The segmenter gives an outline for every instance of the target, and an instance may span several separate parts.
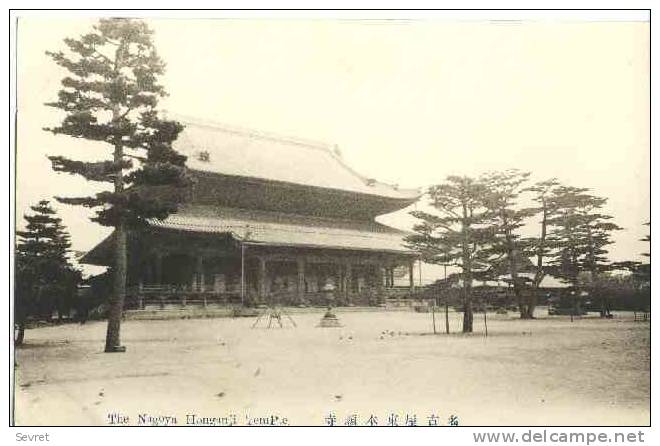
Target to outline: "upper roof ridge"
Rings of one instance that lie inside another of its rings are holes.
[[[401,194],[406,198],[417,198],[422,192],[417,188],[400,188],[395,184],[390,184],[373,179],[361,174],[348,165],[342,156],[337,145],[310,139],[282,135],[250,128],[227,124],[212,120],[175,113],[167,113],[168,117],[177,120],[191,127],[204,128],[244,137],[276,142],[286,145],[294,145],[306,149],[316,150],[325,154],[335,161],[341,168],[366,188],[362,192],[379,194],[384,192],[384,188]]]
[[[273,141],[293,144],[314,149],[322,149],[336,156],[335,149],[336,145],[316,140],[286,135],[230,124],[179,114],[169,114],[170,117],[189,125],[212,128],[230,133],[234,133]]]

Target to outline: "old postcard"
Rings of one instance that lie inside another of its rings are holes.
[[[373,11],[280,11],[269,16],[221,10],[211,14],[118,11],[53,15],[15,12],[15,221],[13,265],[13,426],[303,426],[353,427],[558,426],[650,426],[650,12],[642,11]],[[616,430],[598,441],[617,442]]]

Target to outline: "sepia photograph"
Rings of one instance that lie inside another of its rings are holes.
[[[508,10],[275,11],[249,14],[232,11],[111,11],[14,12],[12,133],[13,203],[12,213],[10,426],[122,426],[505,427],[538,426],[649,427],[651,423],[651,10],[516,11]],[[472,440],[477,443],[507,441],[486,435]],[[597,441],[619,442],[613,429]]]

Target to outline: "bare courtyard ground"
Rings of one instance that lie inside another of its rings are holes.
[[[124,322],[121,335],[127,353],[102,354],[106,324],[102,322],[41,328],[26,331],[26,345],[17,351],[15,413],[17,425],[106,425],[111,412],[129,416],[131,425],[139,423],[138,415],[175,416],[179,425],[186,423],[186,415],[223,418],[235,413],[239,425],[254,417],[278,416],[295,425],[322,424],[332,412],[340,425],[348,415],[356,414],[361,425],[373,414],[382,426],[393,412],[402,425],[406,415],[416,415],[418,425],[426,425],[434,414],[442,425],[454,414],[462,425],[643,425],[650,423],[650,324],[632,322],[632,314],[617,314],[615,319],[584,318],[573,323],[566,317],[543,318],[533,321],[519,321],[514,316],[488,315],[488,337],[484,337],[482,315],[475,315],[475,334],[431,335],[431,314],[408,312],[338,312],[343,328],[315,328],[322,313],[291,314],[299,327],[263,328],[250,329],[255,318],[232,318]],[[458,331],[460,314],[450,314],[452,331]],[[444,315],[438,315],[438,331],[444,331]]]

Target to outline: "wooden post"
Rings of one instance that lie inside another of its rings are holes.
[[[342,274],[343,266],[341,262],[337,261],[337,262],[334,266],[335,272],[334,276],[335,288],[335,305],[339,305],[340,300],[343,295],[343,285]]]
[[[435,315],[435,306],[436,308],[435,302],[432,302],[432,313],[433,329],[433,333],[436,334],[437,334],[436,330]]]
[[[574,315],[576,312],[576,305],[575,292],[573,291],[571,292],[572,300],[572,305],[570,317],[570,321],[573,322],[574,320]]]
[[[351,297],[352,271],[350,262],[346,262],[344,265],[344,275],[343,280],[344,284],[344,295],[347,305],[351,305]]]
[[[409,283],[411,296],[412,298],[412,293],[413,295],[415,291],[414,276],[414,260],[409,261]]]
[[[205,292],[205,283],[204,268],[203,259],[202,255],[198,255],[197,260],[196,268],[197,284],[197,290],[201,292]]]
[[[193,272],[190,283],[190,292],[195,292],[197,289],[197,273],[195,272]]]
[[[140,309],[144,309],[143,294],[143,283],[141,279],[138,285],[138,297],[137,295],[138,301],[138,308]]]
[[[297,257],[297,297],[299,304],[304,304],[305,286],[305,257]]]
[[[244,243],[241,243],[241,280],[240,284],[241,298],[241,305],[244,306],[245,302],[245,247]]]
[[[449,334],[450,332],[449,326],[448,309],[448,298],[449,300],[448,294],[445,298],[445,320],[446,330],[446,334]]]
[[[385,303],[384,284],[384,267],[380,264],[376,264],[376,282],[377,302],[381,303]]]
[[[155,281],[157,285],[161,285],[162,283],[162,270],[163,256],[162,252],[158,251],[156,251],[155,256]]]
[[[487,312],[485,302],[484,303],[484,320],[485,332],[485,336],[488,336],[487,317]]]
[[[356,278],[357,282],[357,290],[358,294],[362,294],[362,288],[364,277],[363,269],[362,267],[358,269],[358,270]]]
[[[267,267],[266,259],[263,256],[258,257],[259,262],[258,285],[260,299],[265,302],[267,297],[266,295]]]
[[[142,283],[150,284],[152,283],[152,279],[151,266],[148,258],[143,262],[141,270]]]

